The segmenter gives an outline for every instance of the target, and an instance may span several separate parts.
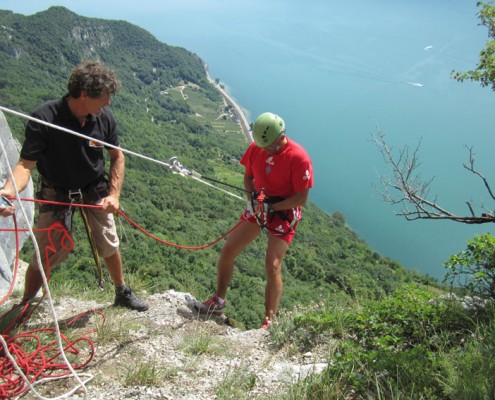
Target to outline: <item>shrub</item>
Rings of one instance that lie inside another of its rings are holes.
[[[465,289],[472,294],[493,299],[495,299],[495,237],[487,233],[487,234],[475,236],[473,240],[468,240],[468,245],[466,249],[450,257],[445,266],[449,271],[446,276],[445,282],[449,282],[452,286],[458,286]]]
[[[333,387],[341,393],[350,391],[360,398],[398,398],[402,396],[412,396],[406,398],[443,399],[447,388],[444,380],[446,364],[440,362],[442,355],[461,348],[478,326],[490,320],[490,312],[473,311],[462,306],[455,297],[435,297],[432,293],[414,286],[407,286],[380,301],[369,301],[358,306],[323,310],[298,315],[294,320],[293,332],[304,328],[309,337],[322,337],[329,334],[341,341],[331,354],[331,361],[327,369],[320,379],[313,382],[311,391]]]

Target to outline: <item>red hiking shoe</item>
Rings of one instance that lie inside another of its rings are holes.
[[[267,329],[271,324],[271,320],[267,318],[266,317],[260,328],[261,329]]]
[[[207,300],[201,303],[197,302],[194,303],[194,308],[201,314],[214,314],[218,316],[222,315],[226,303],[225,299],[221,304],[216,294],[214,296]]]

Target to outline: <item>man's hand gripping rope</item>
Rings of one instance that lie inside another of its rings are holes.
[[[258,193],[258,192],[251,192],[251,198],[248,200],[246,209],[253,215],[258,223],[262,227],[266,227],[269,220],[270,215],[273,211],[269,203],[264,201],[266,197],[262,188],[262,190]]]

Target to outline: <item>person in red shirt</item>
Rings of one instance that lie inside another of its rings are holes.
[[[253,134],[254,142],[250,144],[240,162],[245,167],[244,184],[248,199],[247,206],[241,217],[242,223],[229,236],[222,250],[217,269],[217,290],[215,295],[202,303],[198,302],[193,305],[199,313],[221,315],[226,303],[225,299],[228,286],[232,280],[235,258],[256,238],[264,227],[268,233],[268,241],[265,258],[267,282],[265,292],[265,318],[261,327],[267,328],[278,310],[283,289],[283,284],[281,271],[283,259],[294,236],[297,225],[302,216],[302,207],[308,199],[309,191],[313,186],[313,178],[312,161],[302,146],[287,137],[284,120],[276,114],[267,112],[260,115],[253,124]]]

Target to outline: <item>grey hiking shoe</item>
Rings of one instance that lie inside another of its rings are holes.
[[[148,310],[148,304],[144,301],[137,298],[130,287],[126,286],[122,293],[116,293],[115,299],[114,306],[120,306],[124,307],[141,312]]]
[[[8,335],[10,331],[18,328],[22,326],[28,322],[33,312],[38,306],[40,302],[40,299],[30,299],[22,302],[18,304],[14,304],[10,310],[0,316],[0,333],[3,335]]]
[[[221,304],[215,294],[214,296],[207,300],[201,303],[197,302],[194,303],[194,308],[201,314],[214,314],[220,316],[223,312],[226,303],[225,299]]]

